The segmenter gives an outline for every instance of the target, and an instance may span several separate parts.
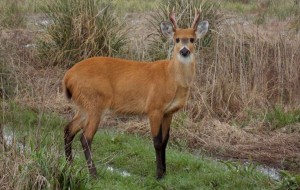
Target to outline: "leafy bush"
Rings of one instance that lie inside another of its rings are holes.
[[[126,41],[125,32],[123,25],[119,23],[114,16],[114,11],[109,7],[99,9],[97,1],[91,0],[84,1],[80,0],[60,0],[56,1],[52,1],[43,9],[47,14],[51,23],[47,28],[47,34],[40,39],[39,44],[39,51],[44,58],[52,64],[56,65],[57,64],[68,66],[88,57],[95,56],[115,56],[119,54]]]

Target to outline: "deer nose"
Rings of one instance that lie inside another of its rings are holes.
[[[184,57],[187,57],[190,53],[190,51],[185,47],[181,49],[179,53]]]

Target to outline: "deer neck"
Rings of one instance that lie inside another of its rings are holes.
[[[190,87],[192,84],[194,78],[195,72],[195,59],[193,54],[189,55],[191,56],[187,58],[182,58],[181,56],[177,54],[178,55],[174,55],[170,62],[169,67],[169,71],[172,76],[173,74],[173,77],[179,86],[186,87]]]

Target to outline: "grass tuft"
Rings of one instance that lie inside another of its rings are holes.
[[[47,28],[47,35],[40,39],[38,49],[41,55],[48,62],[55,65],[70,66],[77,62],[89,57],[96,56],[117,56],[121,54],[126,41],[124,25],[116,20],[114,10],[108,6],[99,8],[97,1],[91,0],[86,1],[76,0],[61,0],[57,1],[51,1],[44,9],[48,16],[51,23]]]
[[[281,171],[281,175],[282,177],[281,182],[280,180],[278,187],[279,185],[278,190],[299,190],[300,186],[300,175],[294,175],[286,171]]]
[[[8,171],[0,174],[1,188],[5,187],[5,189],[50,189],[86,189],[89,180],[86,168],[79,165],[70,167],[65,160],[62,149],[63,147],[63,136],[61,130],[61,125],[64,123],[62,119],[51,113],[41,114],[26,108],[23,108],[13,103],[11,103],[6,105],[1,111],[1,123],[3,123],[4,133],[5,138],[12,138],[11,142],[6,142],[6,150],[0,154],[0,167],[1,171]]]
[[[290,111],[289,112],[285,111],[284,110],[283,108],[279,106],[275,106],[271,111],[266,114],[265,120],[273,129],[277,129],[280,128],[300,122],[300,110],[296,110]]]

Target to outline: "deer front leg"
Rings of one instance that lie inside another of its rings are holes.
[[[170,125],[171,125],[172,118],[172,114],[165,114],[163,118],[161,126],[162,130],[162,159],[163,169],[164,175],[166,172],[166,149],[169,138]]]
[[[164,164],[165,166],[164,157],[164,153],[162,139],[162,135],[161,128],[160,126],[160,131],[157,136],[153,137],[153,141],[155,149],[156,155],[156,175],[157,179],[162,179],[165,174],[165,169]]]
[[[161,179],[164,175],[165,174],[164,170],[163,157],[164,150],[163,152],[163,142],[162,127],[161,125],[163,116],[162,112],[158,111],[154,111],[149,114],[149,118],[150,122],[151,130],[153,141],[154,146],[156,155],[156,175],[157,179]]]
[[[172,115],[174,114],[167,114],[163,115],[162,112],[156,111],[149,115],[150,123],[151,127],[151,131],[153,139],[154,146],[156,154],[156,163],[157,169],[156,171],[157,179],[159,179],[163,178],[166,173],[166,149],[169,137],[170,126],[172,119]]]

